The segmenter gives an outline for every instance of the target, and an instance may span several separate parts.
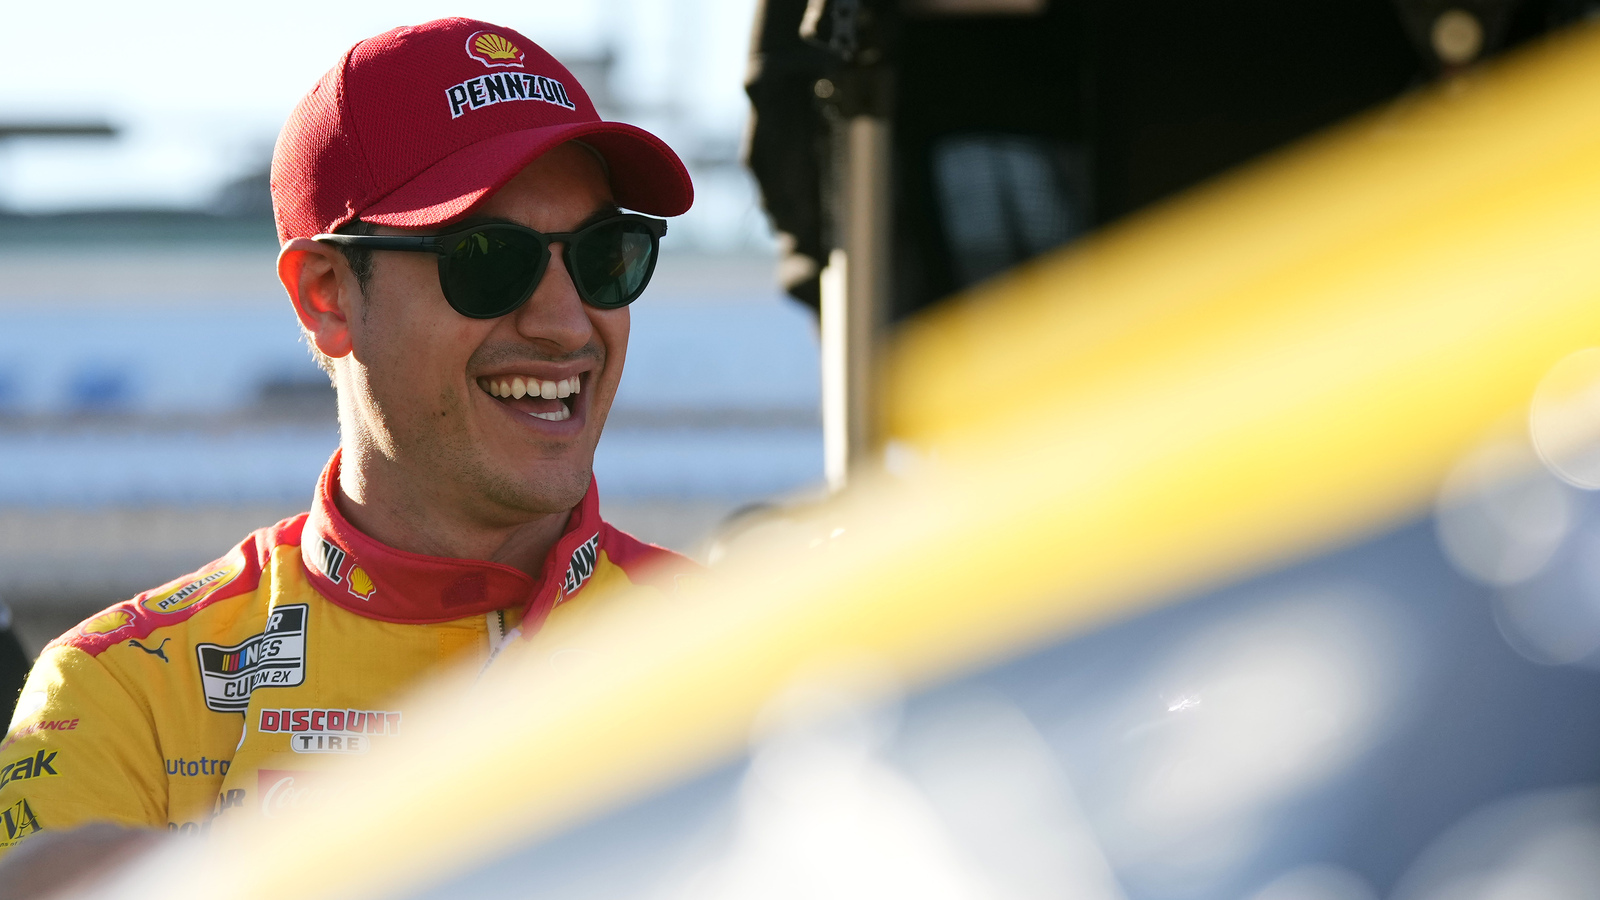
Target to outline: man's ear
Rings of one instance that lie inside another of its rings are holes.
[[[295,238],[284,245],[278,258],[278,274],[299,319],[319,352],[330,359],[348,355],[353,348],[349,325],[356,301],[353,280],[343,277],[347,270],[342,253],[335,248],[307,238]]]

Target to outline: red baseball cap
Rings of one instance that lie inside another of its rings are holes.
[[[550,148],[579,138],[605,159],[615,200],[622,207],[660,216],[680,215],[691,206],[694,189],[679,157],[661,139],[632,125],[602,121],[583,88],[565,67],[519,32],[476,20],[449,18],[392,30],[355,44],[300,102],[281,131],[274,154],[270,183],[280,241],[330,232],[355,219],[399,227],[432,227],[463,215]]]

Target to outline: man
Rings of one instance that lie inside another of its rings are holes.
[[[0,752],[0,851],[39,833],[95,822],[193,832],[219,814],[272,814],[298,797],[312,754],[361,754],[405,731],[401,694],[425,673],[447,665],[489,661],[501,647],[614,585],[649,584],[664,590],[693,564],[603,524],[591,471],[593,453],[624,366],[631,303],[648,282],[666,223],[619,209],[674,216],[689,207],[693,192],[682,162],[658,139],[632,126],[601,122],[580,85],[549,55],[513,30],[462,18],[393,30],[356,45],[304,98],[279,137],[272,177],[281,280],[319,360],[330,370],[339,398],[341,447],[323,472],[310,512],[256,532],[211,566],[95,615],[49,646],[33,669]]]

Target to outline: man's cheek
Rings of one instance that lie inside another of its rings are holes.
[[[464,399],[460,392],[444,389],[437,396],[434,408],[434,417],[439,425],[462,421],[465,417],[465,406]]]
[[[625,365],[631,321],[628,308],[613,311],[618,318],[608,323],[610,330],[605,333],[606,355],[605,365],[606,385],[597,405],[603,411],[609,407],[619,386]]]

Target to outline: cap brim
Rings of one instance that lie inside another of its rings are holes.
[[[400,187],[355,214],[364,221],[398,227],[426,227],[441,224],[461,216],[503,186],[532,161],[563,142],[580,139],[600,153],[607,162],[613,196],[619,206],[652,215],[677,216],[690,209],[694,192],[687,170],[677,155],[660,139],[634,126],[615,122],[585,122],[512,132],[484,140],[444,157]]]

